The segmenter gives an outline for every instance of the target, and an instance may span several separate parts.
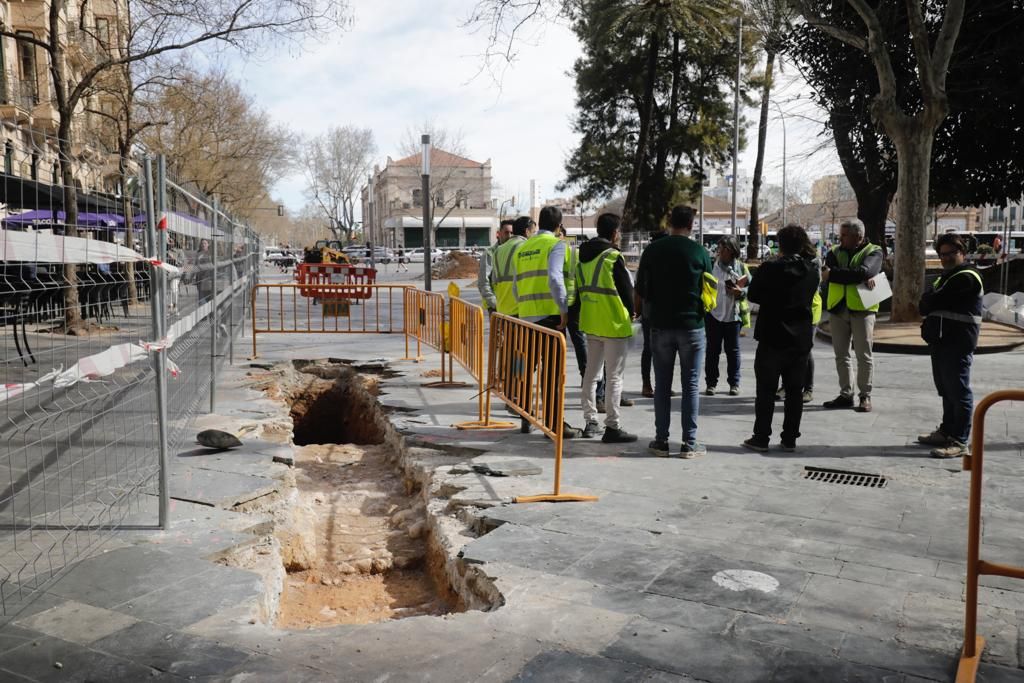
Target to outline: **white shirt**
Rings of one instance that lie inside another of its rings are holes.
[[[718,321],[727,323],[740,321],[740,313],[738,304],[741,299],[729,295],[726,291],[726,284],[729,279],[737,281],[745,276],[742,264],[735,259],[728,267],[722,265],[721,260],[715,259],[712,273],[717,279],[717,296],[716,307],[709,313]],[[745,292],[746,286],[740,288]]]

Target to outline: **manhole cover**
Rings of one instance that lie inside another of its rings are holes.
[[[881,475],[807,466],[804,472],[804,478],[809,480],[837,484],[875,488],[882,488],[886,486],[888,480]]]

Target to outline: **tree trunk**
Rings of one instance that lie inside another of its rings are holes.
[[[766,67],[764,76],[765,80],[762,92],[761,108],[759,122],[756,160],[753,178],[748,230],[747,259],[755,259],[759,253],[760,230],[759,209],[759,193],[761,188],[767,132],[767,128],[773,73],[773,68],[776,55],[774,50],[768,49],[766,53]]]
[[[934,129],[925,125],[918,126],[916,119],[895,136],[891,134],[897,149],[898,161],[898,202],[896,220],[896,241],[892,313],[892,322],[913,322],[919,320],[918,303],[924,288],[925,273],[924,250],[926,241],[929,204],[930,169],[934,136]]]
[[[653,114],[654,95],[659,47],[657,29],[655,26],[649,39],[644,97],[640,114],[640,128],[630,181],[623,207],[622,226],[624,232],[635,230],[634,221],[636,198],[642,167],[646,159],[647,145]]]

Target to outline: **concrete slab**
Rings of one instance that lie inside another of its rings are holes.
[[[111,610],[99,608],[73,601],[69,601],[15,623],[19,626],[30,629],[46,635],[82,645],[88,645],[135,623],[137,619]]]

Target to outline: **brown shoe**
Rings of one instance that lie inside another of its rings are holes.
[[[641,395],[645,398],[654,398],[654,388],[648,385],[645,385],[642,390]]]
[[[865,396],[860,398],[859,405],[854,409],[858,412],[867,413],[872,411],[872,406],[870,397]]]

